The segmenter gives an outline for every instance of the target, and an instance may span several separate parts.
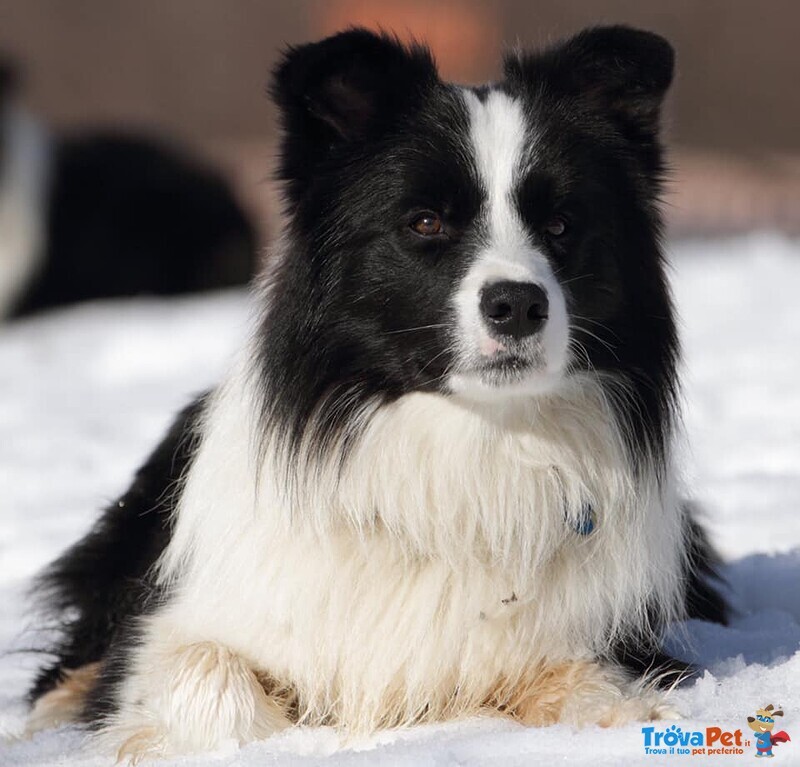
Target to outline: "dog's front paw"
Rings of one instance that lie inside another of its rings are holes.
[[[515,717],[526,725],[543,726],[559,723],[569,723],[577,726],[598,725],[603,727],[620,726],[635,721],[651,721],[661,719],[677,719],[681,716],[660,692],[630,680],[622,670],[611,666],[585,661],[558,664],[539,671],[527,681],[523,695],[519,695],[511,709]]]
[[[129,681],[119,711],[110,718],[97,737],[106,750],[115,750],[118,760],[135,764],[146,758],[172,756],[212,750],[229,741],[243,743],[264,738],[290,725],[282,699],[266,692],[263,682],[240,656],[212,642],[201,642],[155,653],[146,660],[140,659],[140,671]]]
[[[155,726],[144,726],[127,735],[122,743],[117,749],[116,756],[118,762],[126,762],[131,765],[136,765],[145,759],[162,757],[167,755],[167,742],[164,731]]]
[[[618,701],[612,702],[604,713],[596,720],[597,724],[603,727],[621,726],[633,722],[664,720],[676,720],[682,718],[681,713],[658,692],[644,692],[638,694],[634,693],[631,697],[625,697]]]

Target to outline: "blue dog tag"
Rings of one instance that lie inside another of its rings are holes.
[[[592,504],[588,502],[583,502],[581,508],[579,517],[575,520],[571,520],[573,528],[577,534],[584,536],[588,536],[595,530],[596,524],[596,515]]]

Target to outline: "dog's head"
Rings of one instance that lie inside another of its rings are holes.
[[[284,185],[288,224],[284,257],[274,276],[264,347],[273,367],[287,369],[283,384],[308,393],[311,405],[330,392],[357,391],[359,396],[393,397],[419,390],[491,401],[553,392],[575,372],[617,372],[642,383],[643,409],[659,410],[663,392],[671,386],[676,339],[658,244],[659,220],[655,206],[662,170],[658,130],[660,105],[673,75],[673,49],[658,35],[622,27],[592,28],[541,53],[515,53],[506,57],[502,82],[475,88],[441,82],[429,50],[362,30],[351,30],[317,43],[290,49],[275,70],[272,92],[282,116],[283,136],[279,173]]]

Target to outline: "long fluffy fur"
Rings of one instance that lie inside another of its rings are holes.
[[[643,608],[651,597],[668,620],[678,611],[681,517],[673,512],[672,488],[661,489],[652,474],[644,479],[633,475],[612,415],[593,381],[575,381],[570,392],[505,412],[473,410],[431,394],[410,395],[373,413],[345,462],[332,450],[324,463],[303,460],[302,495],[287,500],[280,466],[264,464],[258,484],[254,467],[253,383],[242,370],[225,385],[210,408],[204,438],[182,496],[173,539],[160,566],[161,578],[183,584],[179,596],[157,620],[179,628],[189,643],[215,622],[214,641],[238,648],[258,666],[293,681],[302,704],[301,719],[318,722],[330,719],[366,731],[384,719],[397,724],[477,707],[501,674],[514,681],[542,662],[603,654],[621,633],[649,625]],[[597,535],[583,540],[568,521],[588,496],[602,512]],[[301,636],[313,636],[317,651],[310,657],[302,643],[263,643],[285,623]],[[545,579],[530,581],[531,572],[547,572]],[[239,445],[244,453],[231,455],[230,445]],[[392,700],[400,686],[403,702]],[[458,706],[450,699],[458,688]]]

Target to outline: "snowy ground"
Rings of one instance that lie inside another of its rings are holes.
[[[747,732],[745,717],[768,702],[783,705],[787,715],[779,723],[796,741],[776,748],[776,764],[800,764],[800,387],[796,382],[800,369],[800,244],[761,234],[729,242],[673,244],[675,291],[684,326],[688,448],[684,452],[688,486],[705,505],[714,536],[728,562],[726,573],[739,614],[729,629],[700,623],[686,626],[689,644],[681,651],[708,669],[702,678],[673,695],[686,720],[679,723],[684,731],[714,726]],[[26,603],[23,590],[31,575],[88,527],[100,506],[118,492],[178,407],[192,394],[216,380],[245,330],[247,312],[243,295],[229,295],[169,302],[141,301],[76,308],[0,330],[0,652],[19,647]],[[528,730],[498,720],[479,720],[388,735],[340,751],[336,733],[325,729],[295,731],[268,741],[188,762],[215,765],[575,765],[668,764],[710,757],[644,756],[641,727],[576,732],[564,727]],[[0,765],[99,765],[109,763],[86,749],[80,732],[68,728],[26,741],[0,742]],[[32,670],[32,658],[6,651],[0,657],[0,736],[20,731],[25,713],[21,698]],[[735,763],[753,759],[752,747],[744,756],[711,757],[712,762]]]

